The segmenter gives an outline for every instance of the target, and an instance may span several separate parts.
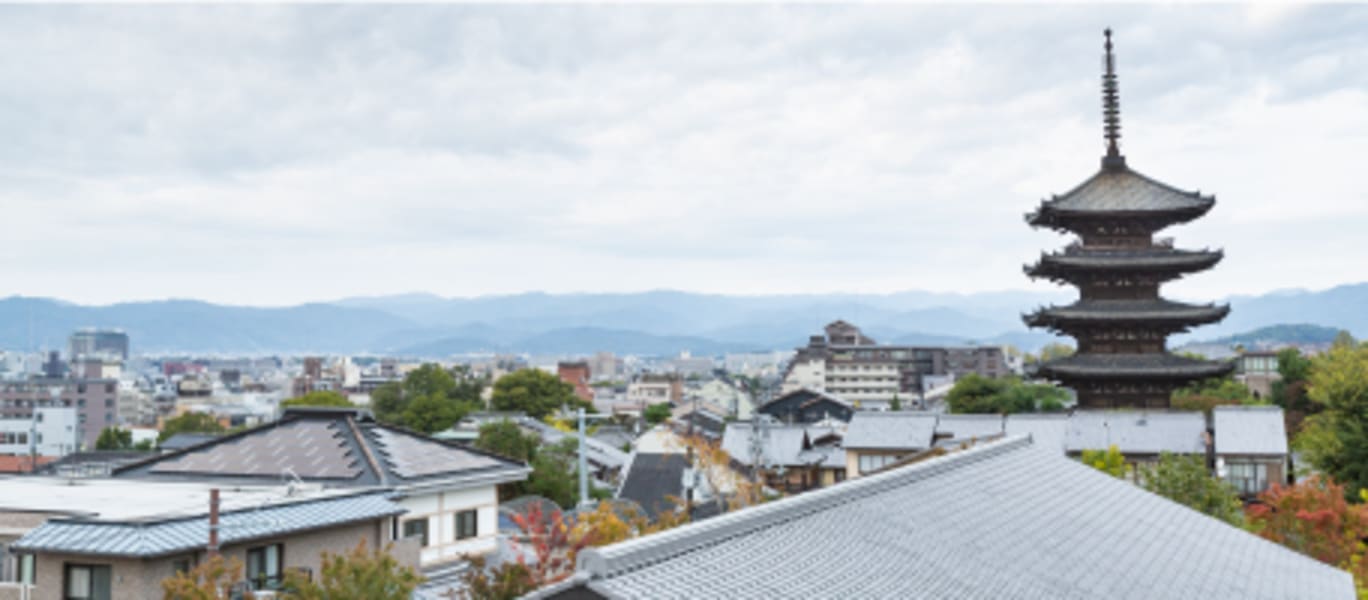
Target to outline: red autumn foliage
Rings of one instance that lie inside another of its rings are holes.
[[[1352,570],[1361,582],[1368,574],[1368,565],[1352,559],[1362,552],[1362,540],[1368,536],[1368,505],[1351,503],[1346,500],[1344,487],[1320,476],[1313,476],[1293,486],[1275,485],[1259,496],[1260,503],[1247,508],[1247,515],[1250,523],[1260,536],[1332,565]]]
[[[528,569],[538,588],[568,578],[574,572],[576,554],[592,542],[592,535],[572,535],[572,527],[566,523],[562,512],[557,509],[547,515],[539,503],[531,503],[525,513],[512,516],[514,521],[522,531],[523,544],[530,549],[534,562],[529,564],[527,552],[520,552],[518,562]]]

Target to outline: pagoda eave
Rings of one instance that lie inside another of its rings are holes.
[[[1035,371],[1037,376],[1063,381],[1108,380],[1169,380],[1190,381],[1229,374],[1234,368],[1234,362],[1196,360],[1169,354],[1090,354],[1064,357],[1038,366]]]

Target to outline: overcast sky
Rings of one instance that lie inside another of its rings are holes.
[[[1218,205],[1203,221],[1165,231],[1186,247],[1225,247],[1228,257],[1215,269],[1172,286],[1178,297],[1214,297],[1292,287],[1319,288],[1368,279],[1368,8],[1347,6],[1289,9],[1221,6],[1085,7],[656,7],[428,7],[62,8],[0,7],[0,192],[5,238],[0,244],[0,293],[51,296],[84,303],[174,297],[262,305],[417,291],[459,296],[526,291],[628,291],[665,288],[723,293],[969,291],[1033,288],[1020,266],[1067,240],[1022,222],[1043,196],[1066,191],[1096,171],[1102,150],[1099,81],[1102,28],[1115,27],[1123,111],[1123,150],[1133,168],[1175,186],[1216,194]]]

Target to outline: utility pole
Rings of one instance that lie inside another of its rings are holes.
[[[220,521],[219,517],[220,501],[220,490],[214,487],[210,492],[209,535],[207,553],[210,558],[217,556],[219,552],[219,533]]]
[[[579,489],[580,507],[586,507],[589,502],[586,445],[585,409],[581,406],[577,410],[578,432],[578,455]]]

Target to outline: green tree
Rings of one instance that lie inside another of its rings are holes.
[[[1357,342],[1351,333],[1346,330],[1340,330],[1337,334],[1332,343],[1332,347],[1344,347],[1351,348],[1357,345]]]
[[[1145,489],[1235,526],[1242,526],[1244,522],[1243,504],[1234,488],[1226,482],[1212,476],[1201,456],[1161,453],[1158,463],[1139,470],[1140,485]]]
[[[1303,421],[1309,415],[1319,411],[1321,407],[1310,401],[1307,392],[1313,362],[1296,348],[1285,348],[1277,353],[1279,379],[1271,384],[1271,398],[1273,403],[1284,408],[1288,433],[1294,435],[1301,431]]]
[[[1229,376],[1210,378],[1196,382],[1186,387],[1174,391],[1171,395],[1171,404],[1173,408],[1181,410],[1200,410],[1209,414],[1215,406],[1229,405],[1256,404],[1263,403],[1255,398],[1245,385]]]
[[[325,551],[322,555],[322,563],[319,576],[316,580],[297,570],[286,570],[283,598],[290,600],[334,600],[355,599],[378,600],[407,600],[413,592],[425,579],[412,568],[400,564],[391,553],[392,545],[380,550],[368,550],[366,539],[362,539],[357,545],[345,554],[335,554]]]
[[[649,424],[654,425],[664,422],[670,418],[672,414],[671,407],[668,402],[649,405],[643,412],[643,416]]]
[[[480,427],[478,438],[474,441],[474,446],[515,460],[530,461],[534,456],[540,444],[540,438],[533,434],[524,433],[516,423],[508,420],[504,420],[485,424]]]
[[[895,393],[889,404],[889,411],[898,411],[902,410],[902,405],[899,396]]]
[[[1054,342],[1045,345],[1041,347],[1035,358],[1038,362],[1043,363],[1056,359],[1073,355],[1076,352],[1074,347],[1064,343]],[[1029,354],[1027,359],[1031,358]]]
[[[1307,418],[1301,432],[1297,435],[1296,445],[1310,464],[1347,488],[1347,493],[1356,498],[1361,490],[1368,489],[1368,347],[1338,345],[1314,359],[1309,381],[1308,398],[1322,410]]]
[[[531,461],[532,471],[525,483],[525,493],[543,496],[566,508],[574,507],[577,497],[577,438],[567,437],[556,444],[541,447]]]
[[[402,421],[403,425],[418,431],[429,434],[449,429],[475,408],[473,404],[435,395],[421,395],[408,402],[403,412]]]
[[[1057,411],[1063,409],[1068,394],[1054,385],[1026,383],[1015,377],[1001,378],[989,378],[970,373],[957,381],[947,396],[947,403],[951,413],[1004,414],[1040,411]]]
[[[298,397],[281,402],[281,407],[329,407],[352,408],[356,406],[344,395],[334,391],[314,391]]]
[[[106,427],[100,432],[95,445],[95,449],[101,451],[111,451],[126,450],[132,448],[133,444],[131,431],[117,427]]]
[[[1104,450],[1082,450],[1080,458],[1081,462],[1108,474],[1118,478],[1124,477],[1126,470],[1126,465],[1124,457],[1115,444]]]
[[[534,418],[540,419],[564,406],[572,408],[583,407],[592,411],[592,405],[582,400],[574,394],[574,387],[554,375],[537,369],[524,369],[506,375],[495,382],[491,400],[493,409],[503,411],[521,411]]]
[[[206,433],[217,434],[225,432],[225,428],[214,416],[207,413],[187,412],[180,416],[166,420],[159,435],[158,441],[162,442],[174,435],[181,433]]]
[[[450,371],[429,362],[406,374],[401,381],[384,384],[371,393],[371,409],[379,421],[403,426],[429,433],[445,430],[480,406],[479,396],[484,384],[482,379],[471,377],[468,370],[463,367]]]

